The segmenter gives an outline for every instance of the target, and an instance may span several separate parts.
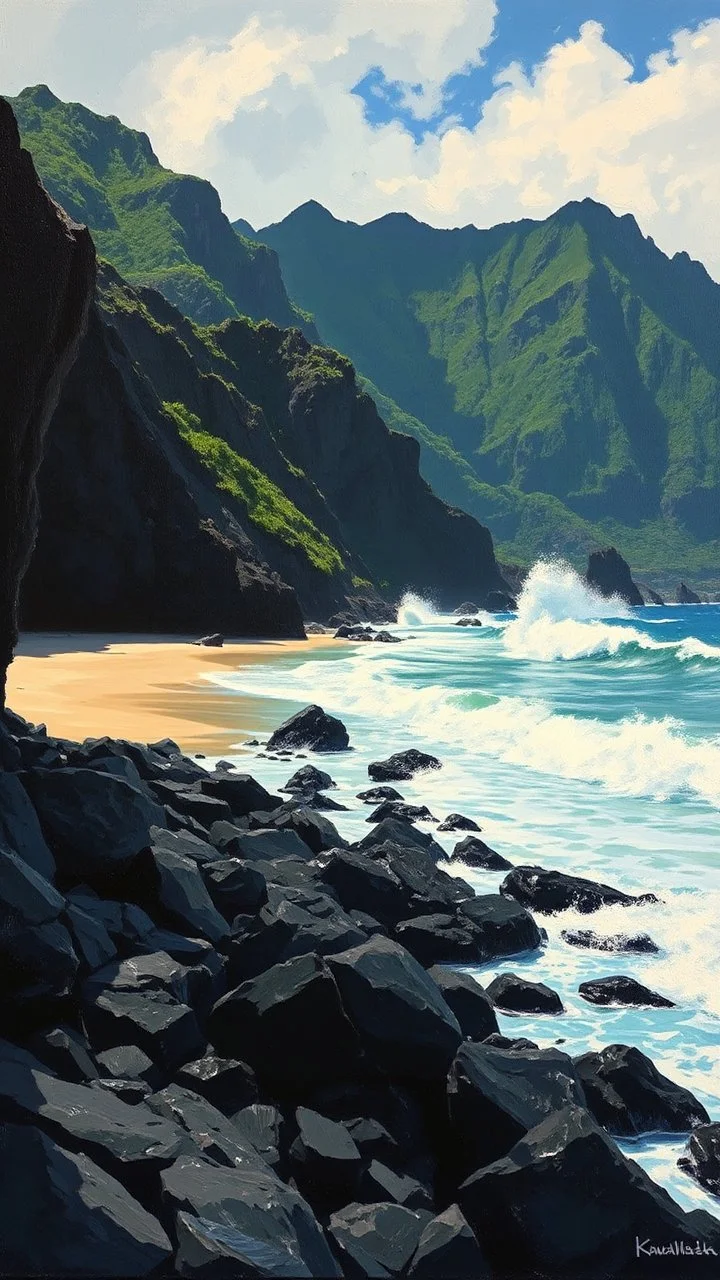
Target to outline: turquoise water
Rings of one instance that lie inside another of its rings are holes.
[[[631,892],[653,890],[663,898],[659,905],[605,909],[589,919],[570,912],[543,921],[550,938],[542,952],[472,971],[483,983],[502,970],[517,970],[558,990],[567,1009],[559,1018],[499,1017],[505,1033],[528,1035],[543,1046],[559,1042],[572,1054],[618,1042],[638,1045],[665,1073],[699,1095],[714,1119],[720,1119],[720,605],[632,609],[594,595],[569,567],[540,563],[530,576],[515,616],[482,615],[482,628],[459,628],[418,598],[405,598],[396,632],[408,638],[402,645],[339,645],[309,660],[298,658],[213,679],[233,690],[305,704],[312,700],[344,718],[355,751],[323,761],[340,785],[333,797],[352,807],[347,814],[331,815],[344,836],[354,839],[366,832],[368,811],[354,796],[367,782],[368,761],[415,744],[443,760],[443,769],[398,786],[408,800],[426,803],[438,820],[457,809],[480,822],[485,840],[515,863],[531,863],[598,878]],[[704,1207],[720,1216],[720,1201],[708,1196],[674,1166],[685,1140],[659,1137],[624,1147],[687,1207]],[[579,981],[625,972],[678,1002],[669,1010],[597,1009],[578,998]],[[658,956],[614,957],[573,948],[560,939],[560,930],[578,923],[602,932],[648,931],[662,949]],[[253,758],[252,773],[275,788],[289,776],[288,763]],[[496,891],[503,874],[459,868],[479,893]],[[458,837],[439,835],[444,847],[451,849]]]

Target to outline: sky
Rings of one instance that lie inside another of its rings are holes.
[[[631,212],[665,252],[689,251],[720,281],[720,158],[720,0],[0,0],[0,92],[12,95],[28,84],[47,83],[56,94],[148,132],[162,164],[211,179],[230,218],[242,217],[258,228],[279,220],[307,199],[317,199],[340,218],[363,222],[399,209],[436,226],[489,225],[522,217],[543,218],[568,200],[592,196],[620,213]]]

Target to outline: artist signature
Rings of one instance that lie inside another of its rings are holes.
[[[704,1242],[671,1241],[660,1243],[653,1242],[649,1239],[643,1240],[636,1236],[635,1245],[637,1258],[644,1257],[685,1256],[689,1257],[694,1256],[701,1257],[718,1256],[716,1249]]]

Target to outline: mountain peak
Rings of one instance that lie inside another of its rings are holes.
[[[50,89],[45,83],[33,86],[28,86],[21,91],[18,98],[24,102],[33,102],[35,105],[44,110],[49,110],[60,105],[61,101]]]

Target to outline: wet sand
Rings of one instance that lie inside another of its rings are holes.
[[[175,637],[164,637],[33,633],[22,636],[8,674],[8,707],[34,723],[44,722],[51,734],[76,740],[107,735],[145,742],[173,736],[185,750],[221,754],[253,734],[270,732],[278,722],[278,706],[263,699],[231,695],[208,680],[207,676],[224,669],[237,670],[248,665],[333,646],[330,636],[314,636],[301,640],[242,640],[226,644],[222,649],[204,648]]]

